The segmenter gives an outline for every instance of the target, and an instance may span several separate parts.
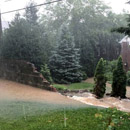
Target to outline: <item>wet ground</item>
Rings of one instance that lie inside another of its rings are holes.
[[[90,93],[85,93],[78,95],[76,93],[74,97],[74,94],[71,98],[86,104],[95,106],[99,106],[107,108],[111,107],[115,107],[120,110],[128,112],[130,112],[130,87],[128,85],[127,87],[127,91],[126,95],[129,99],[121,99],[108,96],[105,95],[104,98],[100,99],[96,99],[94,95]],[[111,84],[107,83],[106,86],[107,86],[106,89],[106,93],[110,93],[111,91]],[[93,78],[90,78],[85,81],[85,82],[92,83],[94,83]]]
[[[41,102],[58,105],[64,105],[79,106],[88,106],[90,105],[95,106],[99,106],[107,108],[110,107],[115,107],[120,110],[130,112],[130,100],[126,99],[120,100],[120,99],[107,96],[101,99],[96,99],[95,96],[90,93],[83,93],[82,95],[80,94],[74,94],[73,97],[67,97],[60,94],[56,92],[52,92],[44,90],[37,88],[32,87],[28,85],[21,84],[14,82],[6,80],[0,79],[0,101],[13,101],[11,100],[16,101],[37,102]],[[130,97],[130,87],[127,87],[127,97]],[[107,84],[107,92],[110,92],[111,90],[110,84]],[[87,82],[92,83],[93,83],[93,79],[88,79]]]
[[[73,99],[69,99],[66,97],[56,92],[52,92],[44,90],[37,88],[31,87],[31,86],[18,83],[6,80],[0,79],[0,100],[13,100],[20,101],[20,100],[24,101],[28,101],[45,102],[57,104],[63,104],[61,105],[65,104],[78,105],[82,105],[82,103],[74,100]]]

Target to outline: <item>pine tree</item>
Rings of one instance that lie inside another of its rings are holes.
[[[112,32],[117,32],[130,36],[130,14],[128,14],[128,18],[126,19],[127,21],[127,26],[125,27],[121,27],[112,29]],[[129,4],[130,4],[130,1],[126,2]]]
[[[9,59],[24,60],[32,63],[35,64],[36,67],[40,69],[41,64],[43,64],[44,58],[43,60],[42,46],[40,40],[41,40],[40,37],[39,33],[36,33],[39,31],[32,30],[31,25],[23,18],[21,18],[20,14],[16,14],[14,20],[9,24],[9,28],[7,29],[5,29],[3,36],[3,45],[2,43],[0,50],[1,48],[1,56],[4,58]]]
[[[123,68],[122,56],[121,58],[121,55],[118,59],[117,67],[116,68],[113,73],[113,77],[112,90],[112,96],[116,97],[120,96],[121,98],[125,98],[126,96],[126,81],[127,79],[126,74]]]
[[[102,98],[104,96],[106,88],[106,82],[107,80],[105,76],[104,67],[104,62],[103,58],[101,58],[98,63],[95,71],[95,75],[94,79],[95,83],[94,89],[94,93],[97,97],[98,98]]]
[[[80,82],[82,79],[82,73],[81,75],[80,70],[81,66],[79,64],[80,56],[79,51],[80,50],[75,48],[74,39],[73,37],[68,30],[67,26],[63,25],[61,29],[61,31],[59,39],[59,44],[56,50],[53,54],[53,55],[50,59],[50,67],[52,75],[53,78],[55,82],[60,83],[67,83]]]

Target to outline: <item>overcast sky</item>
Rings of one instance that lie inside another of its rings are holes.
[[[0,0],[0,4],[1,12],[4,12],[17,9],[25,7],[30,0],[9,0],[11,1],[7,0]],[[101,0],[104,1],[106,4],[107,2],[107,5],[111,6],[114,12],[119,13],[121,13],[123,9],[128,10],[130,13],[130,5],[124,3],[128,0]],[[9,13],[11,14],[2,15],[2,20],[5,21],[9,21],[14,17],[14,13]],[[34,1],[38,4],[45,3],[45,0],[32,0]],[[4,2],[4,1],[8,1],[9,2]],[[53,1],[55,0],[51,0]]]

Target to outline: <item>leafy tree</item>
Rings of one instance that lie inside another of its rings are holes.
[[[94,93],[98,98],[102,98],[104,96],[106,88],[106,82],[107,80],[105,76],[104,67],[104,63],[103,58],[101,58],[98,63],[95,71],[94,82],[95,80]]]
[[[54,81],[58,83],[67,83],[80,82],[82,79],[82,73],[81,75],[80,70],[81,66],[79,64],[79,60],[80,56],[78,52],[80,50],[75,48],[74,39],[69,32],[69,31],[66,25],[63,25],[61,29],[60,37],[59,40],[59,44],[56,50],[53,54],[51,58],[50,59],[50,67],[52,75]]]
[[[50,71],[47,65],[47,64],[43,65],[41,67],[41,72],[44,77],[48,82],[52,83],[53,81],[51,77]]]
[[[94,75],[95,66],[101,57],[102,57],[107,60],[110,60],[117,59],[120,53],[121,47],[119,43],[118,45],[118,41],[122,38],[122,34],[114,33],[112,35],[110,30],[111,28],[125,25],[124,19],[125,15],[118,15],[112,12],[110,8],[105,4],[99,0],[65,0],[67,1],[57,3],[53,5],[47,5],[46,8],[46,14],[43,14],[43,16],[40,21],[41,21],[41,23],[45,25],[46,31],[48,32],[49,36],[49,37],[53,43],[55,45],[57,41],[57,34],[59,26],[63,24],[61,23],[66,23],[68,26],[70,31],[74,37],[75,41],[75,46],[76,48],[80,48],[80,56],[81,54],[80,62],[83,67],[83,71],[85,71],[89,77]]]
[[[81,50],[80,48],[81,52],[80,52],[82,60],[81,61],[81,65],[83,66],[82,69],[89,77],[93,76],[95,68],[95,63],[96,65],[95,60],[94,51],[92,46],[89,42],[86,46],[86,44],[82,44],[81,46]]]
[[[126,74],[123,68],[122,56],[121,58],[121,55],[118,59],[117,66],[113,73],[113,77],[112,90],[112,96],[116,97],[120,96],[121,98],[125,98],[126,96],[126,78],[127,80]]]
[[[37,5],[35,3],[31,1],[27,6],[25,12],[25,17],[28,22],[32,25],[33,25],[33,26],[38,24],[38,17],[37,12],[38,14],[38,9],[33,6]]]

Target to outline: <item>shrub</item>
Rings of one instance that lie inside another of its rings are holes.
[[[83,71],[81,71],[83,78],[83,80],[86,80],[88,78],[87,74]]]
[[[118,59],[117,66],[113,73],[113,77],[112,90],[112,96],[116,97],[120,96],[121,98],[125,98],[126,96],[125,97],[126,93],[126,79],[127,79],[125,71],[124,72],[122,59],[121,55]]]
[[[47,64],[43,65],[41,67],[41,72],[44,77],[48,82],[52,83],[53,81],[51,77],[50,71],[47,65]]]
[[[105,76],[106,76],[108,81],[112,81],[113,77],[113,72],[115,69],[117,64],[117,60],[112,60],[114,61],[105,61]]]
[[[94,79],[95,83],[94,89],[94,93],[98,98],[102,98],[104,96],[106,88],[106,84],[107,78],[105,77],[104,68],[104,63],[103,58],[101,58],[98,63],[95,71],[95,75]]]
[[[127,74],[127,85],[129,85],[130,87],[130,71],[128,71]]]

